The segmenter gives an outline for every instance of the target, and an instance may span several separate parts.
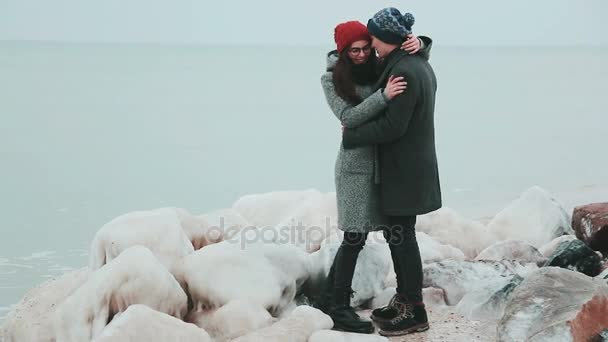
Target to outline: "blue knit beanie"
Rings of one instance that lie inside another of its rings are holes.
[[[368,22],[367,26],[369,33],[382,41],[389,44],[399,45],[407,39],[407,35],[412,33],[412,27],[415,21],[415,19],[413,15],[409,13],[402,15],[398,9],[392,7],[383,9],[374,15]]]

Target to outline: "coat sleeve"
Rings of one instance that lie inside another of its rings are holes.
[[[418,37],[421,41],[421,49],[417,54],[424,58],[427,61],[429,61],[433,42],[431,38],[424,36],[420,36]]]
[[[337,94],[334,85],[331,71],[322,76],[321,81],[327,102],[333,113],[342,123],[346,128],[353,128],[358,126],[381,114],[386,107],[388,103],[380,89],[365,99],[359,104],[354,106],[343,99]]]
[[[387,143],[396,140],[406,133],[409,123],[414,113],[420,89],[419,80],[411,72],[404,72],[398,73],[394,76],[403,76],[408,82],[408,87],[406,91],[393,98],[389,104],[384,114],[374,120],[355,128],[345,128],[343,134],[343,145],[345,149],[355,148],[360,146]]]

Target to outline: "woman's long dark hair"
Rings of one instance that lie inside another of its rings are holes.
[[[354,105],[361,103],[363,99],[356,93],[356,85],[370,85],[375,83],[377,79],[376,68],[376,55],[373,48],[367,62],[361,65],[355,65],[348,55],[350,46],[343,50],[333,70],[333,81],[336,92],[342,99]]]

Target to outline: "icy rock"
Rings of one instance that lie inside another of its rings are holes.
[[[580,273],[553,267],[545,267],[531,274],[515,289],[511,295],[497,329],[499,341],[573,341],[570,329],[570,323],[581,310],[584,304],[596,295],[605,293],[608,289],[605,282],[588,277]]]
[[[155,210],[132,212],[118,217],[103,226],[97,233],[92,243],[89,267],[95,271],[117,257],[125,250],[133,246],[146,246],[169,270],[176,261],[193,252],[194,248],[188,237],[182,228],[181,223],[175,208],[163,208]]]
[[[554,239],[540,248],[539,251],[544,257],[548,258],[554,255],[557,250],[563,242],[571,242],[569,241],[577,240],[576,236],[572,235],[564,235]]]
[[[210,309],[195,317],[195,321],[186,320],[209,333],[212,338],[223,340],[227,339],[230,340],[254,331],[268,326],[272,324],[274,320],[267,310],[261,306],[257,306],[246,301],[238,300],[234,300],[217,309]]]
[[[572,220],[572,224],[578,238],[585,242],[589,246],[593,249],[608,255],[608,203],[598,203],[575,207]]]
[[[526,241],[535,247],[539,248],[553,239],[562,235],[574,234],[570,224],[570,216],[558,202],[549,195],[546,191],[539,187],[532,187],[526,191],[506,208],[496,215],[488,225],[488,229],[501,240],[513,239]]]
[[[176,208],[175,210],[181,226],[194,248],[195,251],[208,245],[220,242],[224,240],[224,230],[211,225],[204,216],[195,216],[191,214],[184,209]]]
[[[388,338],[377,335],[357,334],[338,331],[332,330],[322,330],[314,333],[307,342],[389,342]]]
[[[420,251],[423,263],[432,263],[448,259],[464,261],[465,257],[464,253],[459,249],[452,246],[446,245],[436,241],[426,233],[417,231],[416,236]],[[386,248],[389,248],[387,244]]]
[[[54,325],[57,338],[57,342],[70,342],[89,341],[98,336],[106,325],[116,316],[123,312],[132,304],[143,304],[153,309],[182,319],[187,311],[187,297],[179,284],[160,262],[155,257],[150,250],[141,246],[135,246],[129,248],[98,270],[90,274],[87,281],[70,295],[59,307],[54,318]]]
[[[388,245],[372,241],[368,241],[360,253],[358,258],[352,283],[352,287],[355,292],[351,302],[352,307],[360,307],[383,291],[384,287],[384,280],[387,276],[392,263],[390,257],[390,253]],[[340,245],[339,241],[323,245],[321,250],[311,255],[313,264],[318,267],[309,287],[307,295],[312,298],[319,298],[320,294],[324,293],[327,287],[328,275],[336,254]]]
[[[475,260],[491,260],[495,261],[506,260],[512,260],[524,263],[534,263],[540,265],[544,264],[547,260],[538,250],[538,249],[524,241],[514,240],[507,240],[498,242],[488,247],[477,256]]]
[[[577,239],[569,242],[565,242],[560,245],[553,256],[549,258],[545,266],[561,267],[582,273],[592,277],[599,274],[602,266],[602,261],[599,255],[591,249],[583,242]]]
[[[445,207],[434,212],[424,215],[418,217],[416,228],[417,232],[422,232],[427,234],[439,243],[454,247],[463,252],[467,259],[473,259],[484,249],[497,241],[496,237],[487,229],[485,225],[479,222],[467,219],[451,209]]]
[[[55,335],[53,325],[53,321],[56,309],[59,305],[88,279],[89,273],[88,267],[67,273],[58,278],[50,280],[29,291],[25,296],[7,316],[4,323],[0,329],[0,336],[6,338],[2,342],[55,342]]]
[[[214,231],[218,230],[224,238],[226,240],[236,239],[243,229],[253,226],[235,210],[232,208],[226,208],[207,213],[199,216],[200,219],[205,221],[209,226],[209,230]]]
[[[490,320],[494,321],[499,319],[503,316],[505,307],[510,295],[514,290],[524,280],[520,275],[515,275],[509,278],[498,278],[496,282],[491,282],[480,288],[475,291],[468,292],[458,304],[456,310],[469,319],[474,320]]]
[[[93,342],[156,342],[177,341],[200,342],[211,342],[211,339],[207,332],[192,324],[186,323],[176,318],[160,312],[151,309],[144,305],[131,305],[125,312],[111,322]]]
[[[524,277],[539,267],[534,264],[521,264],[516,262],[506,261],[484,261],[473,262],[448,260],[424,266],[423,271],[424,275],[423,282],[423,287],[433,287],[443,289],[446,295],[446,303],[449,305],[457,305],[465,295],[472,291],[476,291],[486,286],[504,283],[504,278],[510,278],[514,275],[519,275]]]
[[[295,342],[307,342],[310,337],[317,331],[329,329],[333,328],[333,322],[330,317],[326,315],[321,311],[308,306],[298,306],[290,315],[268,327],[256,331],[233,340],[233,342],[282,342],[286,341]]]
[[[188,321],[194,322],[198,320],[198,315],[204,315],[206,310],[219,308],[233,300],[241,300],[266,309],[273,316],[280,316],[283,311],[290,306],[298,290],[298,284],[305,283],[312,269],[310,255],[291,245],[261,244],[242,246],[224,241],[201,249],[186,257],[176,266],[174,274],[184,289],[188,292],[193,305],[193,310],[189,313]]]

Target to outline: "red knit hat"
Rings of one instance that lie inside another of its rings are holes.
[[[334,37],[337,47],[338,52],[342,53],[344,49],[348,47],[353,43],[360,40],[364,40],[371,41],[371,37],[366,26],[358,21],[349,21],[337,25],[334,32]]]

